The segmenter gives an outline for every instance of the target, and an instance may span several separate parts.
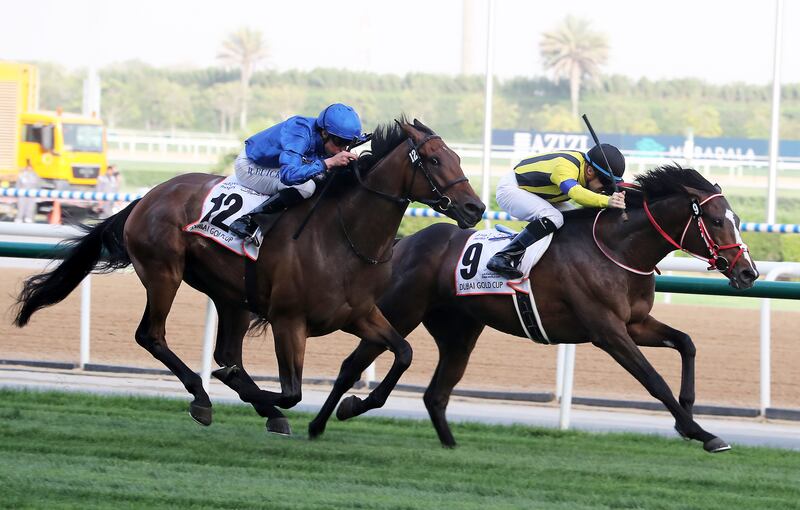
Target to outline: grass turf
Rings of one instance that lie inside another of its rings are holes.
[[[0,507],[13,508],[405,508],[547,508],[570,509],[607,508],[722,508],[800,508],[800,452],[761,448],[736,447],[729,453],[713,455],[704,452],[700,443],[631,434],[603,435],[515,426],[457,425],[453,428],[461,446],[454,450],[441,449],[429,422],[362,418],[347,423],[331,422],[322,440],[307,441],[305,431],[310,415],[292,413],[290,419],[297,435],[289,439],[265,434],[262,421],[248,406],[215,405],[214,425],[205,429],[193,423],[186,413],[186,401],[0,389]]]

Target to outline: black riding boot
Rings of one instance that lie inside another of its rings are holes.
[[[517,279],[523,276],[521,272],[517,269],[524,255],[526,248],[553,232],[557,231],[556,225],[548,218],[541,218],[531,222],[504,248],[493,256],[487,263],[487,269],[499,274],[509,279]]]
[[[258,226],[252,217],[258,214],[271,214],[283,211],[295,204],[301,202],[303,198],[299,191],[295,188],[285,188],[270,197],[265,201],[247,214],[243,215],[235,221],[229,227],[229,231],[239,237],[246,240],[252,238]]]

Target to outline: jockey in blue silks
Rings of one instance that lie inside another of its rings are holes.
[[[279,212],[311,196],[317,187],[314,178],[335,167],[345,166],[358,157],[346,149],[351,145],[364,140],[360,118],[353,108],[338,102],[327,107],[316,117],[294,116],[285,121],[253,135],[245,141],[245,147],[234,163],[236,176],[242,185],[270,196],[265,202],[232,223],[229,228],[232,233],[245,239],[251,239],[258,227],[251,217],[256,214],[267,214]]]

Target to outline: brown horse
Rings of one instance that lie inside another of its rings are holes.
[[[287,211],[269,232],[257,261],[247,266],[243,259],[202,236],[184,232],[182,228],[199,217],[203,200],[221,177],[203,174],[180,175],[160,185],[118,214],[88,230],[86,235],[75,240],[64,261],[52,271],[28,279],[18,299],[20,307],[14,323],[23,327],[36,310],[57,303],[67,296],[88,273],[132,265],[147,291],[147,305],[135,335],[136,341],[175,374],[194,397],[189,409],[192,417],[204,425],[211,424],[211,403],[198,375],[168,348],[164,324],[182,280],[214,300],[219,318],[214,358],[222,368],[213,373],[267,419],[267,430],[290,434],[287,420],[275,406],[288,409],[301,400],[301,382],[306,339],[341,329],[393,352],[396,358],[384,381],[370,394],[369,404],[380,407],[411,361],[412,351],[407,341],[394,330],[375,304],[389,283],[394,238],[409,201],[426,202],[467,228],[479,221],[485,208],[463,175],[459,157],[431,130],[415,120],[413,126],[404,120],[378,128],[372,142],[372,149],[349,174],[338,175],[299,238],[292,237],[311,208],[313,199]],[[281,386],[279,393],[259,389],[242,366],[242,341],[251,323],[251,312],[272,325]],[[226,200],[225,207],[241,206],[241,201]]]
[[[701,257],[723,273],[735,288],[749,288],[759,275],[738,232],[739,220],[717,186],[712,185],[694,170],[668,166],[651,171],[637,180],[642,191],[627,191],[629,221],[622,221],[619,211],[581,210],[567,213],[565,224],[531,274],[534,298],[550,343],[591,343],[607,352],[674,415],[677,431],[685,437],[702,441],[706,450],[712,452],[730,449],[725,442],[704,430],[693,420],[695,348],[689,336],[656,320],[649,314],[654,301],[655,281],[652,270],[659,261],[678,246],[696,253],[709,253]],[[391,285],[378,305],[400,334],[406,335],[422,323],[435,339],[441,358],[423,399],[443,446],[456,446],[444,413],[453,388],[461,379],[478,336],[486,325],[515,336],[526,337],[510,296],[455,296],[453,275],[471,231],[461,231],[448,224],[435,224],[397,243]],[[341,396],[354,384],[363,370],[384,350],[379,345],[363,341],[345,361],[330,396],[308,428],[312,437],[320,434]],[[638,346],[675,348],[682,358],[682,378],[679,400],[675,399],[668,385],[645,358]],[[359,398],[352,396],[344,400],[337,411],[338,419],[346,419],[365,411]]]

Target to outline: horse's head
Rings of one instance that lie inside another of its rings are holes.
[[[646,199],[643,204],[646,214],[657,231],[674,247],[687,252],[697,258],[708,262],[710,270],[716,269],[728,278],[733,288],[746,289],[752,287],[759,274],[739,231],[740,221],[723,195],[720,187],[709,182],[697,171],[674,164],[656,168],[636,178]],[[648,201],[655,203],[664,200],[661,210],[662,220],[658,221],[648,207]]]
[[[460,165],[460,157],[446,145],[442,139],[426,126],[415,119],[411,125],[403,119],[396,122],[408,137],[408,142],[405,148],[409,173],[406,186],[408,199],[424,203],[441,213],[455,220],[461,228],[470,228],[479,222],[486,207],[471,187]]]
[[[746,289],[752,287],[759,274],[754,262],[750,256],[748,246],[743,240],[739,229],[741,220],[734,212],[718,185],[714,185],[715,192],[706,191],[685,187],[689,199],[687,206],[689,217],[689,226],[684,232],[685,249],[708,258],[710,269],[715,268],[728,278],[732,287],[739,289]]]

